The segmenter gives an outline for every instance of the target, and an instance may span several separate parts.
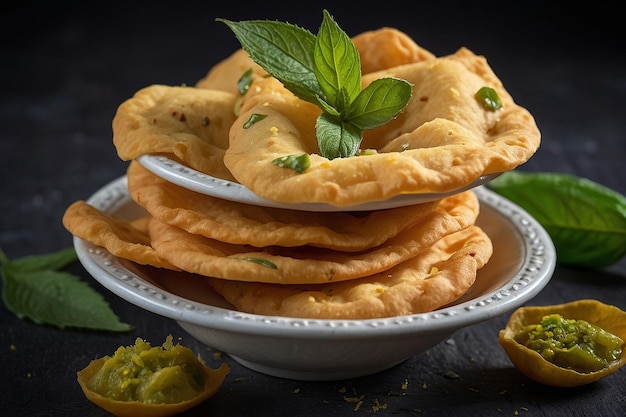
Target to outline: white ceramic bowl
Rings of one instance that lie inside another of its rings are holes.
[[[337,211],[338,207],[330,204],[322,203],[283,203],[266,199],[258,196],[241,184],[211,176],[188,167],[165,156],[159,155],[144,154],[137,158],[138,162],[145,168],[162,178],[172,183],[199,193],[232,201],[261,206],[322,212]],[[494,173],[481,176],[466,186],[453,190],[439,193],[401,194],[386,200],[363,203],[340,208],[346,211],[362,211],[379,210],[417,204],[436,200],[480,186],[492,180],[502,173]]]
[[[315,320],[246,314],[235,310],[197,276],[137,265],[113,256],[105,250],[78,238],[73,240],[81,263],[92,276],[111,291],[129,302],[154,313],[176,320],[189,334],[213,348],[226,353],[243,365],[260,372],[284,378],[307,380],[336,380],[368,375],[387,369],[443,341],[459,329],[512,311],[531,299],[547,284],[555,268],[556,254],[552,241],[543,228],[523,209],[483,187],[475,189],[481,203],[481,211],[477,222],[494,242],[494,253],[488,264],[479,271],[476,282],[464,296],[449,306],[427,313],[368,320]],[[128,196],[125,176],[100,189],[87,201],[98,209],[124,219],[137,218],[143,211]]]

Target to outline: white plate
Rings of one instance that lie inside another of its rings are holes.
[[[73,240],[80,260],[89,273],[104,286],[122,298],[144,309],[177,321],[183,329],[202,342],[229,355],[244,366],[273,376],[305,380],[337,380],[372,374],[389,368],[439,343],[459,329],[511,311],[533,298],[548,282],[555,268],[556,256],[553,244],[545,230],[527,212],[482,186],[475,190],[481,202],[481,211],[477,222],[493,240],[494,253],[488,264],[479,271],[476,282],[463,297],[447,307],[428,313],[369,320],[316,320],[255,315],[236,311],[198,276],[141,266],[112,256],[108,251],[78,238]],[[144,212],[128,196],[126,178],[122,177],[99,190],[87,201],[98,209],[127,220],[139,217]]]
[[[405,194],[394,197],[387,200],[370,202],[344,207],[338,207],[330,204],[320,203],[283,203],[266,199],[258,196],[242,184],[218,178],[202,173],[163,156],[145,154],[136,159],[142,166],[158,176],[172,183],[203,194],[232,201],[261,206],[307,211],[331,212],[342,211],[358,211],[379,210],[418,204],[443,198],[484,184],[496,178],[500,173],[484,175],[465,187],[444,193]]]

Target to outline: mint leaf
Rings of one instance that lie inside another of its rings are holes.
[[[70,265],[78,260],[77,255],[74,249],[70,247],[53,253],[41,255],[31,255],[11,261],[0,251],[0,261],[4,264],[5,262],[11,264],[11,268],[14,268],[24,272],[48,269],[53,270],[59,270]]]
[[[295,95],[301,99],[313,103],[317,102],[317,96],[323,95],[315,74],[313,53],[315,42],[315,36],[307,30],[291,24],[281,22],[256,20],[237,22],[219,18],[215,20],[225,23],[232,30],[244,49],[256,63],[282,83]]]
[[[362,138],[361,134],[361,130],[348,123],[343,123],[335,118],[323,112],[318,118],[316,124],[316,129],[318,140],[318,145],[323,155],[355,155],[358,151],[360,143]]]
[[[361,90],[361,67],[359,54],[356,48],[346,33],[342,31],[336,23],[330,16],[326,10],[323,14],[323,21],[318,34],[315,39],[314,56],[314,65],[315,75],[323,92],[323,99],[339,112],[348,108],[350,104],[358,95]]]
[[[487,187],[522,207],[544,227],[553,240],[557,253],[557,261],[562,264],[590,267],[608,266],[620,260],[626,253],[626,197],[608,188],[589,180],[571,175],[554,173],[526,173],[511,171],[503,174],[489,183]]]
[[[344,119],[361,130],[368,130],[385,124],[398,115],[405,107],[412,94],[412,85],[405,80],[394,78],[383,78],[374,81],[365,88],[351,105]]]
[[[112,312],[103,297],[76,276],[59,270],[76,261],[76,254],[73,248],[44,255],[27,256],[11,262],[0,249],[0,259],[1,263],[0,274],[4,284],[2,290],[2,300],[7,308],[20,318],[27,318],[38,324],[47,324],[62,328],[70,327],[114,331],[128,331],[134,327],[119,321],[118,317]]]
[[[317,35],[289,23],[259,20],[235,22],[224,19],[215,19],[228,25],[253,60],[278,80],[297,97],[320,107],[322,111],[316,122],[316,133],[320,154],[327,159],[353,156],[358,153],[363,131],[385,124],[398,115],[408,105],[412,92],[412,85],[405,80],[389,78],[374,81],[361,91],[361,66],[359,53],[352,41],[331,17],[327,10],[323,10],[323,20]]]

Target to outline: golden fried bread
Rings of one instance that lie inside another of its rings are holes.
[[[197,234],[223,242],[261,247],[274,245],[288,247],[307,245],[351,252],[365,250],[381,244],[410,226],[420,221],[435,209],[438,201],[381,211],[359,212],[304,213],[293,210],[263,207],[224,200],[195,192],[165,181],[133,161],[127,171],[129,193],[135,202],[148,211],[152,216],[165,223],[181,228],[192,234]]]
[[[238,81],[246,71],[251,70],[253,78],[264,77],[268,75],[259,65],[255,63],[243,49],[239,49],[223,60],[218,63],[209,70],[205,77],[204,77],[195,84],[197,88],[223,91],[237,95],[240,93],[238,87]]]
[[[194,87],[151,86],[144,89],[120,106],[113,121],[114,143],[122,160],[131,160],[145,153],[164,154],[198,171],[221,178],[239,182],[263,198],[288,203],[328,203],[341,208],[368,202],[385,200],[400,194],[446,192],[462,189],[484,175],[511,170],[527,161],[540,146],[540,133],[531,114],[513,100],[484,58],[465,48],[447,56],[437,57],[420,47],[405,34],[389,27],[356,35],[353,40],[362,57],[363,86],[383,77],[399,77],[413,84],[413,94],[405,110],[389,123],[364,133],[361,148],[375,151],[361,156],[330,159],[320,157],[315,132],[315,122],[321,111],[318,107],[297,98],[277,80],[269,76],[240,49],[218,64]],[[303,174],[271,163],[278,158],[301,153],[310,154],[311,166]],[[483,87],[493,88],[501,99],[503,107],[495,111],[486,109],[474,95]],[[248,69],[252,70],[252,85],[242,97],[236,83]],[[253,114],[267,116],[249,127],[248,122]]]
[[[389,68],[436,58],[434,54],[418,45],[406,34],[394,28],[388,27],[384,27],[379,29],[364,32],[353,37],[352,40],[360,55],[362,73],[365,74]]]
[[[249,313],[321,319],[365,319],[428,312],[453,302],[466,293],[494,251],[489,237],[475,224],[481,206],[473,191],[460,191],[482,176],[511,170],[526,162],[540,146],[540,133],[531,114],[514,101],[485,59],[464,47],[447,56],[437,57],[394,28],[384,28],[355,35],[353,41],[360,54],[363,87],[383,77],[401,78],[412,84],[412,95],[406,108],[387,124],[364,132],[359,155],[330,159],[320,156],[315,128],[321,108],[298,98],[251,60],[241,48],[210,69],[194,87],[155,85],[144,88],[120,105],[113,120],[113,142],[120,158],[130,162],[127,173],[129,196],[144,210],[135,221],[102,212],[81,200],[67,208],[62,223],[73,235],[102,247],[118,258],[159,268],[174,279],[183,272],[204,280],[238,310]],[[337,212],[304,212],[244,204],[204,195],[168,182],[142,167],[136,159],[145,154],[162,155],[207,175],[242,184],[260,197],[285,203],[323,203],[337,206]],[[392,198],[401,194],[457,192],[438,201],[379,211],[349,212],[349,206]],[[277,158],[307,153],[311,165],[301,173],[273,164]],[[488,109],[475,95],[484,86],[495,90],[503,104],[499,109]],[[243,92],[241,76],[245,73],[251,82]]]
[[[540,135],[533,118],[527,110],[516,104],[487,64],[485,59],[464,48],[453,55],[390,68],[364,75],[363,80],[365,84],[379,78],[392,76],[405,79],[414,85],[412,97],[407,107],[396,119],[385,125],[364,133],[362,148],[374,149],[378,153],[330,160],[316,154],[315,120],[320,113],[319,109],[296,98],[276,80],[269,78],[255,82],[244,98],[240,115],[230,130],[230,144],[224,155],[224,163],[238,181],[263,198],[284,202],[313,202],[334,204],[339,207],[387,199],[403,193],[447,192],[465,187],[483,175],[511,170],[525,162],[534,154],[540,144]],[[302,173],[274,165],[273,160],[284,155],[311,153],[311,167]],[[498,111],[486,110],[474,96],[483,85],[495,88],[504,106]],[[268,116],[249,127],[244,126],[253,113]]]
[[[384,271],[425,251],[445,236],[467,228],[475,223],[479,210],[479,202],[472,190],[442,199],[433,210],[416,223],[402,231],[379,246],[359,252],[338,251],[310,246],[287,247],[273,246],[258,248],[244,244],[231,244],[191,233],[150,216],[132,221],[125,221],[104,213],[82,201],[72,204],[66,211],[63,222],[67,230],[76,236],[105,248],[114,255],[137,263],[185,271],[205,276],[234,280],[289,284],[314,284],[344,281],[367,276]]]
[[[65,228],[75,236],[106,249],[115,256],[140,264],[177,270],[178,268],[159,257],[151,247],[148,232],[148,215],[132,221],[121,220],[102,212],[84,201],[80,200],[70,205],[65,211],[62,221]]]
[[[152,218],[149,224],[151,245],[159,256],[181,269],[196,274],[224,279],[286,284],[313,284],[344,281],[371,275],[386,270],[423,252],[443,237],[473,225],[479,212],[479,201],[473,192],[469,191],[442,199],[438,206],[419,222],[404,230],[381,245],[364,251],[356,252],[336,251],[309,246],[289,247],[274,246],[259,248],[248,245],[235,245],[189,233],[184,230]]]
[[[154,85],[140,90],[131,98],[120,105],[113,119],[113,141],[120,158],[127,161],[135,159],[144,154],[163,154],[194,169],[222,179],[233,180],[232,176],[223,163],[223,154],[228,145],[228,132],[235,118],[234,111],[237,95],[222,91],[201,89],[191,87],[174,87]]]
[[[388,270],[368,277],[336,283],[313,285],[278,285],[248,282],[241,282],[208,278],[207,282],[220,294],[240,311],[257,314],[322,319],[367,319],[420,313],[434,310],[454,301],[464,294],[475,281],[477,271],[485,265],[491,257],[493,248],[490,240],[478,226],[471,227],[444,237],[426,251]]]

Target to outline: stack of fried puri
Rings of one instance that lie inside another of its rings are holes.
[[[323,318],[372,318],[429,311],[453,301],[465,293],[475,280],[476,273],[489,259],[492,249],[490,239],[474,224],[479,212],[479,201],[471,190],[435,202],[378,211],[360,212],[301,213],[293,210],[262,207],[227,201],[197,193],[165,181],[133,161],[128,168],[127,176],[129,193],[135,202],[146,209],[146,216],[132,221],[117,219],[79,200],[68,208],[63,223],[73,234],[105,248],[114,255],[137,263],[190,272],[202,277],[229,302],[242,311],[260,314]]]
[[[328,319],[362,319],[427,312],[453,302],[468,291],[478,272],[489,260],[493,251],[490,239],[475,223],[481,206],[473,191],[461,192],[434,202],[383,210],[349,212],[350,205],[386,199],[404,193],[440,192],[460,189],[482,175],[509,170],[526,161],[539,147],[539,133],[529,112],[515,104],[483,59],[464,49],[449,57],[437,58],[395,29],[386,28],[357,36],[353,39],[361,54],[364,84],[383,76],[399,76],[414,84],[413,96],[406,110],[389,124],[364,134],[363,147],[377,150],[373,154],[329,160],[317,155],[314,125],[320,109],[299,100],[240,51],[216,65],[195,87],[150,86],[121,105],[113,121],[115,146],[121,159],[131,161],[127,173],[129,196],[146,211],[144,217],[130,221],[113,217],[79,200],[68,208],[63,220],[66,228],[74,235],[107,249],[114,255],[137,263],[196,274],[240,311],[259,314]],[[145,169],[135,159],[144,154],[161,154],[203,173],[242,184],[264,198],[288,203],[310,202],[335,204],[337,212],[309,212],[256,206],[212,197],[172,184]],[[311,155],[311,167],[301,174],[272,164],[273,158],[305,152]],[[503,102],[503,110],[487,112],[473,96],[483,85],[496,89]],[[252,69],[254,82],[243,97],[237,90],[237,81],[246,70]],[[243,126],[253,112],[268,116],[250,128]]]

